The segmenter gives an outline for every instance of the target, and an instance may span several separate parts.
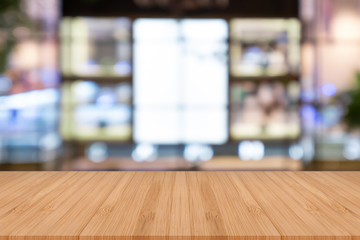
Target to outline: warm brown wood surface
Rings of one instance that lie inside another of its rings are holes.
[[[112,239],[153,240],[162,239],[180,240],[271,239],[360,239],[360,172],[0,172],[0,239],[93,239]]]

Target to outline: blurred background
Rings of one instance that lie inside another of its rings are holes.
[[[0,0],[0,170],[360,170],[360,0],[255,0],[249,1],[229,0]]]

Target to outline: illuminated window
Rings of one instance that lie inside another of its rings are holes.
[[[179,21],[170,19],[139,19],[134,22],[134,102],[135,106],[134,119],[134,139],[138,142],[160,143],[167,144],[190,143],[204,143],[221,144],[227,141],[227,91],[228,87],[227,44],[228,33],[227,24],[224,20],[183,20]]]
[[[71,75],[80,76],[127,76],[131,74],[131,37],[130,33],[131,23],[129,19],[125,18],[92,18],[79,17],[75,18],[65,18],[62,22],[61,28],[62,46],[62,65],[63,73],[67,76]]]
[[[299,70],[300,54],[300,25],[298,20],[294,19],[261,19],[257,20],[243,19],[235,19],[230,22],[231,44],[231,74],[236,77],[247,76],[281,76],[289,74],[298,74]]]

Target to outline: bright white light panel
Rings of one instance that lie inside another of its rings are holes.
[[[142,142],[160,144],[198,143],[220,144],[225,143],[228,137],[227,124],[228,83],[227,50],[228,27],[225,20],[216,19],[202,20],[147,19],[139,19],[134,22],[134,100],[135,107],[134,118],[134,138],[136,142]]]

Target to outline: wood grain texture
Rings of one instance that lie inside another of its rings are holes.
[[[296,240],[337,239],[353,239],[360,240],[360,172],[0,172],[0,240],[10,239],[15,240],[56,239],[107,240],[124,239],[139,240],[217,240],[264,239],[268,240],[283,239]]]

